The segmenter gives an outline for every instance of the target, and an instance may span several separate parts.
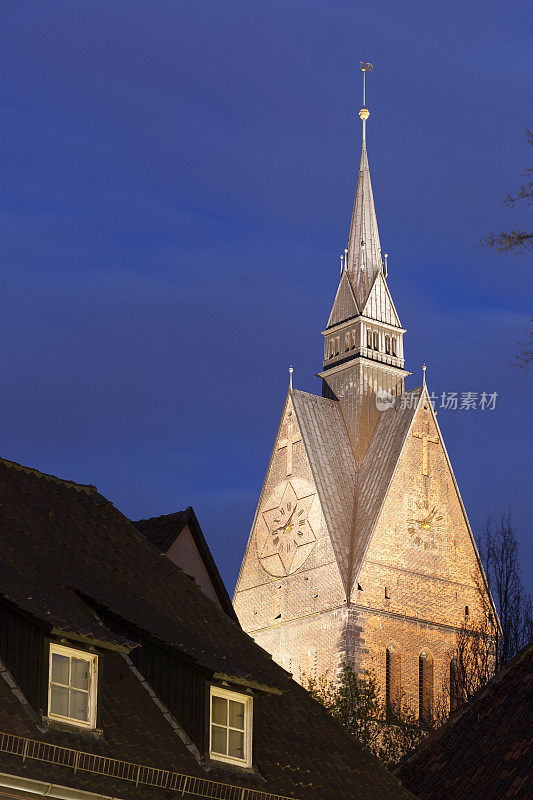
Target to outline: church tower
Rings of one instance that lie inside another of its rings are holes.
[[[406,392],[402,327],[387,284],[387,260],[381,250],[366,148],[366,123],[370,113],[362,101],[363,143],[348,241],[338,288],[326,328],[321,397],[294,389],[290,383],[234,594],[234,607],[243,628],[300,682],[326,675],[333,679],[344,662],[352,665],[357,672],[374,672],[389,707],[405,694],[422,719],[428,718],[439,687],[451,677],[451,653],[462,621],[479,613],[482,599],[491,603],[475,543],[424,378],[422,385]],[[372,66],[362,64],[363,76]]]
[[[403,339],[404,333],[387,284],[386,256],[382,256],[366,146],[366,123],[371,113],[364,106],[359,113],[363,127],[362,149],[348,241],[339,286],[324,335],[325,339],[323,370],[320,376],[323,380],[323,396],[341,402],[358,462],[363,457],[379,414],[376,404],[376,396],[384,402],[403,393],[405,377],[409,374],[404,370]]]

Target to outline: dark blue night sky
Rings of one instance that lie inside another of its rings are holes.
[[[77,481],[93,483],[129,517],[147,517],[193,505],[230,591],[234,585],[287,388],[289,363],[294,363],[295,387],[320,394],[322,335],[337,285],[339,254],[345,247],[360,151],[360,59],[375,63],[368,84],[368,148],[382,245],[389,257],[389,284],[404,327],[409,388],[419,384],[424,360],[433,392],[499,392],[495,411],[440,411],[438,417],[474,530],[483,528],[487,515],[512,509],[519,532],[526,581],[533,585],[531,431],[532,375],[510,367],[531,313],[531,256],[504,255],[478,248],[480,237],[492,230],[528,224],[528,208],[504,209],[499,200],[519,186],[520,173],[531,158],[523,126],[533,127],[532,22],[530,0],[425,2],[194,0],[3,0],[0,5],[1,247],[1,456]]]

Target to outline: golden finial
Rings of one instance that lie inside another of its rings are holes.
[[[363,106],[359,112],[359,116],[363,123],[363,141],[367,140],[366,139],[366,120],[369,118],[370,114],[369,110],[366,107],[366,72],[369,71],[369,72],[373,71],[373,65],[369,63],[360,62],[360,67],[363,74]]]

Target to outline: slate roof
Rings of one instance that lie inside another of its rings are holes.
[[[347,267],[352,277],[355,293],[359,307],[363,308],[377,273],[381,270],[382,266],[380,241],[376,215],[366,145],[364,141],[363,143],[348,242]]]
[[[456,713],[446,724],[431,735],[408,757],[400,763],[397,773],[404,783],[423,800],[530,800],[533,796],[533,641],[465,707]]]
[[[148,771],[134,765],[159,768],[162,788],[170,770],[190,776],[303,800],[372,800],[413,797],[370,755],[365,753],[283,669],[195,586],[185,574],[157,551],[108,500],[91,487],[76,485],[0,459],[0,595],[50,631],[63,632],[67,641],[77,638],[99,643],[106,650],[101,689],[102,737],[52,728],[44,730],[35,715],[29,716],[18,689],[3,671],[0,680],[0,772],[48,781],[110,796],[135,800],[172,797],[176,794],[146,783]],[[176,732],[158,698],[153,696],[117,649],[128,650],[135,643],[114,634],[95,617],[91,598],[138,630],[142,630],[193,665],[248,683],[269,687],[258,704],[256,741],[259,775],[221,768],[207,772]],[[70,748],[70,767],[46,762],[35,756],[35,746],[29,743],[23,760],[23,742],[29,740]],[[96,774],[110,758],[134,764],[133,779],[118,778],[115,774]],[[87,756],[80,755],[79,768],[75,773],[73,750],[105,757],[86,770]],[[240,790],[222,791],[216,797],[241,798]],[[211,796],[197,789],[184,796]]]
[[[418,407],[421,390],[418,388],[404,394],[404,401],[381,413],[359,470],[356,462],[340,402],[296,390],[292,392],[293,402],[334,550],[346,591],[348,597],[359,571],[412,421]]]
[[[326,327],[329,328],[355,317],[360,313],[355,296],[350,274],[347,270],[343,270],[328,322]]]
[[[295,410],[326,522],[331,538],[333,547],[346,590],[348,592],[350,549],[350,539],[345,532],[353,530],[356,492],[357,466],[341,407],[339,402],[310,394],[294,389],[292,395]]]
[[[193,508],[189,506],[183,511],[131,522],[136,528],[140,532],[163,553],[167,553],[174,542],[187,526],[191,534],[215,592],[224,611],[238,624],[238,620],[228,593],[212,555]]]

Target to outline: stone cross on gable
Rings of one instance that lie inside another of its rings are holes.
[[[286,436],[284,439],[280,439],[278,443],[278,450],[286,448],[286,475],[288,476],[292,474],[293,456],[293,446],[296,442],[301,441],[301,435],[298,433],[294,433],[294,426],[292,412],[290,410],[287,417],[286,430]]]
[[[439,444],[439,437],[430,437],[429,432],[429,421],[426,424],[426,430],[421,433],[412,433],[413,437],[418,438],[422,440],[422,474],[429,477],[429,460],[428,443],[432,443]]]

